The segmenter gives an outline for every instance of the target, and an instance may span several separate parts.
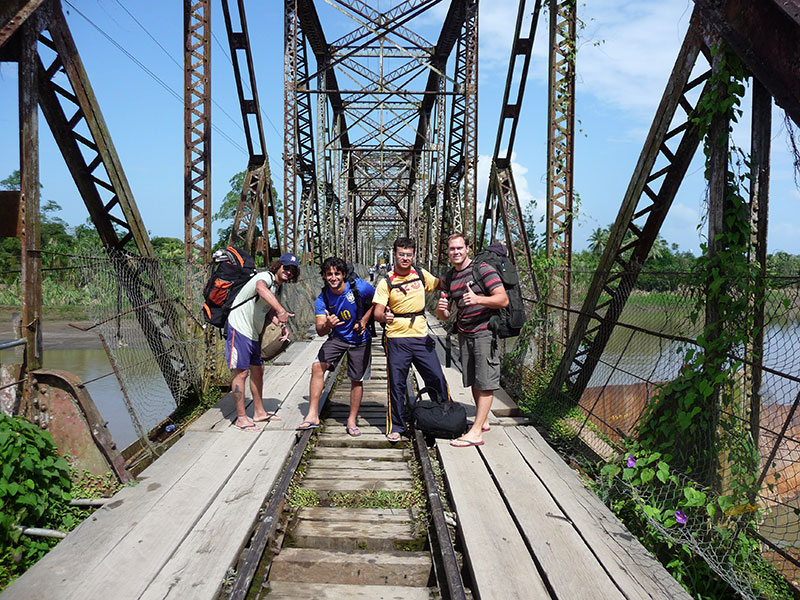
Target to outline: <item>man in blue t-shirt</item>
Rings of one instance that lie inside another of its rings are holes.
[[[313,365],[309,397],[309,410],[298,430],[315,429],[319,427],[319,402],[324,383],[325,370],[332,370],[346,352],[348,359],[348,377],[351,381],[350,408],[346,429],[348,434],[354,437],[361,435],[356,420],[363,393],[363,381],[369,379],[371,356],[371,337],[368,326],[373,310],[372,300],[375,290],[373,286],[363,280],[355,278],[355,291],[346,280],[347,265],[341,258],[331,257],[322,262],[321,273],[325,286],[315,302],[315,325],[318,336],[329,335],[329,339],[323,344]]]

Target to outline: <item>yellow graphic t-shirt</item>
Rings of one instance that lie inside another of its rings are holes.
[[[393,286],[408,281],[402,288],[406,293],[399,288],[393,288],[389,294],[389,285],[384,277],[378,282],[372,303],[387,306],[395,315],[403,313],[415,313],[423,310],[425,305],[425,292],[431,292],[437,289],[440,280],[424,269],[420,268],[425,281],[424,289],[419,275],[413,267],[407,276],[397,276],[393,270],[387,274]],[[394,321],[386,326],[386,333],[388,337],[423,337],[427,335],[427,324],[424,316],[418,316],[413,319],[413,326],[411,317],[395,317]]]

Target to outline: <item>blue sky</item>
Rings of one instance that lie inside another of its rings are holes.
[[[182,2],[143,0],[72,0],[76,10],[64,2],[67,18],[146,226],[152,236],[183,237],[183,105],[165,86],[182,98]],[[583,23],[579,39],[576,117],[580,132],[576,139],[575,188],[582,200],[574,235],[574,249],[583,249],[593,229],[613,222],[687,27],[693,4],[690,0],[588,0],[578,6]],[[483,0],[480,11],[479,122],[479,204],[484,200],[488,167],[494,143],[517,4],[514,0]],[[247,156],[219,2],[212,2],[212,86],[214,131],[212,135],[212,192],[215,211],[229,188],[228,179],[246,166]],[[282,196],[282,92],[283,18],[282,1],[248,2],[246,7],[266,137],[275,184]],[[515,175],[524,206],[535,200],[537,217],[544,213],[547,73],[547,14],[541,14],[515,151]],[[800,253],[800,220],[794,219],[800,196],[796,188],[780,109],[774,115],[769,251]],[[704,229],[697,230],[705,211],[701,161],[698,155],[661,231],[667,240],[697,253]],[[74,226],[89,216],[42,117],[40,121],[43,200],[54,200],[63,207],[60,216]],[[4,62],[0,67],[0,179],[18,167],[18,128],[16,66]],[[329,41],[353,27],[335,9],[317,0]],[[434,42],[446,9],[446,1],[428,13],[419,25],[421,34]],[[746,113],[734,137],[741,147],[748,148],[749,117]],[[160,79],[158,83],[108,39],[106,35]],[[379,0],[376,7],[385,11],[397,1]]]

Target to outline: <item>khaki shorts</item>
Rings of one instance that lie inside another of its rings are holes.
[[[488,391],[500,389],[500,362],[498,350],[493,348],[493,336],[467,337],[459,334],[459,343],[462,368],[462,382],[465,387],[473,387],[479,390]]]
[[[371,349],[371,342],[367,341],[360,344],[351,344],[335,337],[331,337],[324,342],[318,353],[317,362],[329,364],[329,370],[333,370],[343,356],[347,353],[348,359],[347,377],[352,381],[364,381],[370,379]]]

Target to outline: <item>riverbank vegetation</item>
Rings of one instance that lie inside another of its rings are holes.
[[[43,556],[59,541],[56,537],[31,536],[22,533],[22,528],[36,528],[64,532],[70,531],[91,514],[94,508],[69,505],[73,498],[95,498],[110,497],[121,487],[114,475],[95,476],[87,472],[80,473],[70,466],[69,459],[60,456],[50,434],[40,429],[21,417],[10,417],[0,412],[0,520],[0,592]]]

